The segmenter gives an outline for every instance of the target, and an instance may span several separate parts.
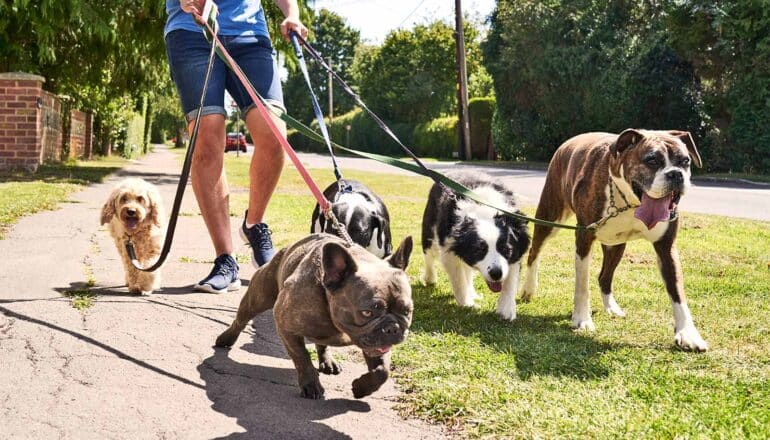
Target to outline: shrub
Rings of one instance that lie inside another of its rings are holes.
[[[358,150],[388,155],[401,155],[402,149],[385,132],[381,130],[371,117],[366,114],[360,108],[334,118],[333,122],[330,126],[325,118],[332,142]],[[290,130],[288,134],[291,145],[296,149],[304,151],[324,153],[328,150],[323,143],[311,140],[294,130]],[[407,147],[412,143],[414,126],[407,123],[387,123],[394,133]],[[319,133],[317,121],[313,121],[309,127]],[[350,126],[349,133],[346,127]]]
[[[495,111],[496,103],[494,97],[472,98],[468,103],[469,108],[471,151],[473,159],[494,159],[494,151],[490,156],[490,149],[493,148],[492,142],[491,131],[492,119]]]
[[[435,119],[426,123],[418,124],[414,129],[414,137],[415,155],[422,156],[444,158],[451,158],[453,152],[458,151],[458,145],[459,141],[458,132],[458,116],[449,116]]]

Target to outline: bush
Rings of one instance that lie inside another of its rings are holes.
[[[123,156],[127,158],[133,158],[142,153],[144,142],[144,136],[145,122],[143,117],[137,113],[132,113],[126,122],[125,131],[125,136],[122,140],[121,145],[121,151]]]
[[[414,138],[415,154],[419,156],[443,158],[451,158],[453,153],[459,150],[458,121],[458,116],[450,116],[435,119],[429,122],[418,124],[414,129]]]
[[[471,139],[471,151],[473,159],[495,159],[494,152],[489,150],[493,148],[492,142],[491,131],[492,119],[495,111],[496,103],[494,97],[484,97],[480,98],[474,98],[469,101],[470,137]]]
[[[330,126],[326,117],[325,121],[332,141],[339,144],[353,149],[387,155],[401,155],[403,150],[385,132],[380,129],[373,119],[359,108],[335,118]],[[317,142],[309,139],[294,130],[290,130],[288,134],[290,144],[297,150],[323,153],[327,151],[327,147],[321,142]],[[386,122],[394,133],[408,148],[413,140],[414,125],[405,123],[390,123]],[[313,121],[309,127],[319,133],[317,121]],[[346,127],[350,126],[349,133]]]

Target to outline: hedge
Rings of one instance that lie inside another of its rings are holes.
[[[419,124],[397,123],[387,123],[399,139],[417,155],[424,157],[450,158],[459,150],[458,121],[457,116],[446,116]],[[335,118],[330,126],[326,120],[331,138],[334,142],[359,150],[394,156],[404,156],[403,151],[371,118],[360,109],[356,109]],[[495,105],[495,98],[475,98],[470,101],[469,108],[471,123],[471,137],[474,148],[474,158],[487,159],[487,147],[491,137],[491,123]],[[320,153],[324,153],[328,150],[324,144],[308,139],[294,130],[288,130],[289,143],[297,150]],[[318,132],[318,121],[313,121],[309,127]],[[346,127],[350,127],[349,133]]]
[[[418,124],[414,130],[414,137],[415,155],[426,157],[447,158],[451,158],[453,153],[458,151],[458,116],[449,116],[447,117],[437,118],[425,123]]]
[[[492,121],[496,105],[495,97],[480,97],[471,99],[468,104],[469,108],[471,151],[473,159],[494,159],[495,155],[493,150],[492,138],[491,133]]]

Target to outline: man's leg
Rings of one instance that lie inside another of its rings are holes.
[[[217,114],[201,116],[199,132],[192,161],[191,178],[193,189],[203,218],[206,225],[217,255],[234,253],[230,230],[229,205],[229,190],[223,166],[223,160],[225,141],[225,121],[224,116]],[[187,126],[191,134],[194,121]]]
[[[256,109],[252,108],[246,115],[246,123],[254,144],[254,150],[250,166],[250,181],[249,206],[246,218],[246,222],[251,225],[263,222],[264,213],[280,177],[284,162],[284,153],[280,143]],[[286,134],[286,127],[284,122],[278,118],[271,115],[272,120],[279,129],[281,136],[285,138]]]

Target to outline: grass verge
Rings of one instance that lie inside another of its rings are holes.
[[[127,160],[114,156],[90,161],[73,161],[60,164],[42,165],[35,174],[25,173],[0,173],[0,240],[4,235],[5,231],[19,218],[39,211],[55,209],[60,203],[66,200],[69,194],[83,185],[102,181],[104,177],[116,171],[126,164]]]
[[[650,243],[630,242],[615,277],[616,299],[629,315],[624,319],[612,319],[603,312],[597,281],[601,261],[593,262],[591,275],[592,303],[596,333],[574,333],[569,329],[574,279],[572,234],[563,230],[546,246],[540,276],[540,291],[530,304],[520,304],[516,322],[502,322],[494,313],[496,298],[477,277],[476,290],[483,295],[478,309],[458,308],[442,270],[437,285],[427,289],[417,282],[424,266],[419,244],[420,221],[430,183],[428,179],[346,171],[345,176],[363,181],[384,199],[391,213],[394,243],[410,233],[417,241],[408,271],[412,281],[415,312],[410,338],[393,352],[394,378],[404,392],[398,407],[403,414],[439,422],[467,437],[545,438],[564,437],[598,438],[637,437],[769,438],[770,434],[770,300],[770,223],[683,213],[679,244],[689,302],[697,327],[712,349],[704,354],[685,353],[674,348],[672,312]],[[294,170],[287,167],[267,215],[277,245],[285,246],[309,232],[313,199]],[[248,157],[226,156],[230,185],[242,188],[231,196],[232,214],[240,218],[246,205]],[[310,170],[322,187],[334,180],[330,170]],[[598,245],[594,250],[595,261],[602,259]]]

